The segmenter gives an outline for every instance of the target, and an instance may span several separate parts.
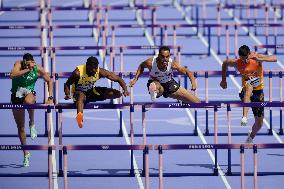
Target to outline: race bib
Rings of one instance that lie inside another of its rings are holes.
[[[257,87],[261,84],[260,77],[254,77],[250,78],[247,82],[246,80],[246,83],[250,83],[253,87]]]

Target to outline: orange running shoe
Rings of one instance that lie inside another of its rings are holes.
[[[79,112],[76,117],[76,118],[79,128],[82,128],[83,126],[83,113],[81,112]]]

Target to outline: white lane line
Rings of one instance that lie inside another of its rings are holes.
[[[133,155],[133,161],[134,173],[138,183],[140,189],[144,189],[144,185],[142,180],[141,175],[139,172],[139,168],[134,154]],[[122,129],[123,135],[125,140],[128,145],[131,145],[130,138],[128,137],[128,133],[126,127],[124,119],[122,117]],[[94,37],[96,41],[97,43],[98,41],[99,37],[95,29],[93,31]],[[99,51],[101,61],[104,61],[103,54],[102,50]],[[118,118],[120,118],[120,110],[116,109],[117,115],[118,113]],[[116,104],[118,103],[117,99],[114,99],[114,103]],[[104,68],[108,70],[108,67],[106,63]],[[108,80],[108,84],[109,86],[111,85],[111,81]],[[131,152],[129,149],[129,153],[131,157]],[[89,18],[91,19],[90,16]]]
[[[225,174],[220,167],[218,163],[217,166],[217,167],[219,175],[221,178],[227,189],[231,189],[231,187],[225,175]],[[186,14],[182,9],[178,2],[176,1],[175,0],[174,4],[178,11],[179,11],[189,24],[191,24],[192,23],[190,19],[186,16]],[[199,127],[197,127],[198,135],[202,141],[203,144],[207,144],[207,142],[204,136]],[[187,114],[189,117],[193,125],[195,123],[194,118],[192,114],[189,109],[185,109]],[[207,152],[208,152],[211,159],[214,164],[215,162],[215,158],[212,151],[208,149]],[[207,41],[203,38],[200,38],[203,43],[204,43]],[[197,36],[202,37],[200,33],[197,34],[199,35]]]

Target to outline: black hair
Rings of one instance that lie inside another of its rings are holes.
[[[29,53],[25,53],[23,56],[23,60],[26,61],[34,61],[34,60],[33,56]]]
[[[248,46],[247,45],[243,45],[239,48],[238,52],[239,56],[244,56],[245,57],[249,55],[250,54],[250,50]]]
[[[169,51],[170,53],[170,48],[167,46],[161,46],[159,49],[159,53],[161,53],[161,51]]]
[[[86,64],[87,65],[93,67],[99,66],[98,65],[99,63],[97,58],[92,56],[88,58]]]

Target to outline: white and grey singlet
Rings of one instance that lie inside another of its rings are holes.
[[[171,69],[172,64],[172,60],[170,57],[167,67],[168,68],[164,71],[159,70],[158,66],[157,65],[157,61],[156,63],[157,56],[154,56],[152,62],[152,68],[149,75],[150,75],[150,78],[148,79],[153,79],[157,80],[161,83],[166,83],[172,79],[172,67]]]

